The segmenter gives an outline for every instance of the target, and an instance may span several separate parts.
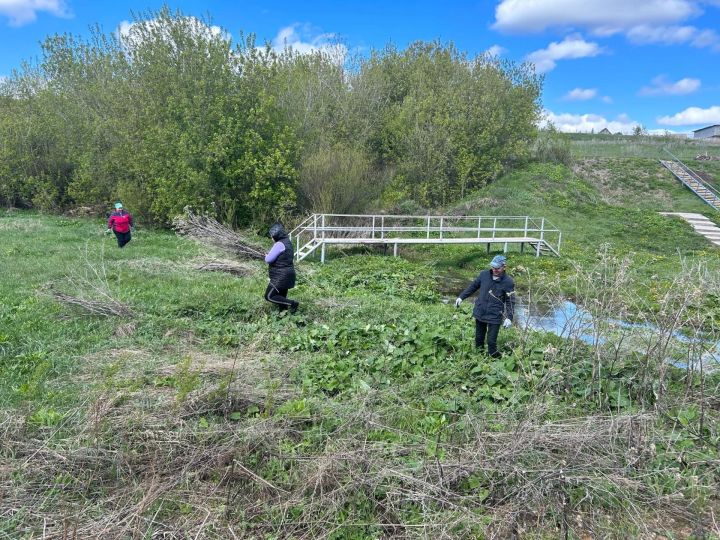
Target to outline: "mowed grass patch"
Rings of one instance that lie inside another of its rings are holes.
[[[247,310],[258,306],[258,302],[245,302],[243,298],[260,297],[264,282],[251,279],[241,285],[237,278],[220,273],[201,272],[191,268],[200,251],[196,243],[178,238],[170,232],[139,230],[131,243],[120,251],[113,237],[104,235],[104,223],[17,211],[0,213],[0,249],[3,255],[3,269],[0,287],[3,302],[0,308],[0,352],[3,358],[3,375],[0,379],[0,402],[6,403],[26,399],[51,399],[53,394],[44,387],[44,381],[75,373],[77,359],[94,352],[131,342],[158,351],[172,343],[175,337],[191,331],[194,310],[221,321],[222,335],[234,333],[232,326]],[[106,295],[132,308],[133,317],[96,317],[81,308],[56,302],[44,288],[49,284],[67,294],[103,301]],[[202,332],[203,328],[194,328],[194,332]]]

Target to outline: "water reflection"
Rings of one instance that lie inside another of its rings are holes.
[[[537,331],[551,332],[561,337],[577,339],[591,345],[605,342],[605,337],[597,336],[593,316],[586,310],[570,301],[565,301],[556,305],[517,305],[516,310],[516,322],[522,327]],[[675,331],[672,336],[677,342],[689,346],[705,349],[700,357],[705,365],[709,367],[718,367],[720,363],[720,342],[714,342],[687,336],[681,332]],[[640,337],[648,337],[661,331],[655,326],[648,323],[634,323],[617,319],[607,321],[620,330],[633,331]],[[672,361],[678,367],[687,367],[687,363]]]
[[[565,301],[557,305],[552,306],[536,304],[516,306],[516,322],[522,326],[533,330],[550,332],[562,337],[579,339],[591,345],[595,343],[596,338],[593,333],[594,328],[592,314],[578,307],[574,302]]]

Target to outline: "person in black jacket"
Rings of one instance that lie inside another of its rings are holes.
[[[279,306],[281,311],[289,309],[292,314],[297,310],[298,302],[287,298],[288,291],[295,286],[296,276],[293,263],[294,255],[292,244],[289,237],[282,224],[276,223],[269,228],[269,235],[275,242],[271,249],[265,257],[265,262],[269,264],[269,275],[270,281],[264,295],[266,300]]]
[[[486,336],[489,356],[496,358],[502,356],[497,349],[497,338],[501,324],[505,328],[511,327],[514,314],[515,294],[513,278],[506,274],[506,256],[498,255],[491,260],[490,269],[483,270],[473,282],[464,290],[460,294],[454,303],[457,309],[463,300],[479,289],[473,312],[476,324],[475,345],[482,353],[484,349]]]

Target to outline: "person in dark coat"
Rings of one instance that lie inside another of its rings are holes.
[[[497,338],[501,324],[505,328],[511,327],[514,314],[515,296],[514,281],[506,272],[506,256],[498,255],[491,260],[490,269],[483,270],[473,282],[464,290],[460,294],[454,303],[457,309],[463,300],[479,290],[474,306],[473,315],[476,324],[475,345],[480,351],[484,351],[486,336],[489,356],[496,358],[502,356],[497,349]]]
[[[131,230],[134,226],[133,218],[131,214],[124,210],[122,202],[117,202],[114,205],[115,209],[110,216],[108,222],[108,226],[107,233],[114,232],[118,243],[118,247],[122,248],[131,241]]]
[[[276,242],[265,257],[265,261],[269,266],[269,277],[270,281],[265,292],[265,299],[279,307],[281,311],[289,309],[292,314],[297,310],[298,302],[287,298],[288,291],[295,286],[296,276],[293,263],[294,255],[292,244],[290,239],[282,224],[276,223],[269,228],[269,235]]]

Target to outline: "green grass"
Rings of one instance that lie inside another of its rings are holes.
[[[290,294],[301,302],[301,313],[292,317],[280,315],[261,299],[267,278],[262,263],[245,279],[193,269],[198,260],[221,255],[168,232],[140,229],[126,249],[119,250],[100,222],[14,211],[0,213],[0,297],[0,490],[0,538],[37,538],[47,526],[79,536],[149,537],[160,532],[177,537],[328,538],[430,537],[483,538],[491,534],[507,537],[515,526],[538,538],[592,534],[620,538],[656,529],[687,537],[686,530],[711,531],[710,508],[717,512],[718,376],[666,367],[664,355],[628,347],[621,332],[609,327],[601,348],[519,329],[500,332],[503,360],[481,358],[473,349],[469,304],[457,311],[442,301],[446,289],[438,276],[458,277],[457,288],[488,263],[484,249],[439,246],[404,250],[402,258],[330,250],[327,264],[310,261],[299,264],[299,285]],[[658,210],[708,211],[651,158],[586,160],[575,167],[536,164],[513,172],[459,205],[466,213],[543,216],[564,231],[563,258],[539,258],[510,252],[510,263],[522,295],[574,296],[598,310],[618,306],[662,324],[681,306],[657,300],[673,290],[681,257],[718,272],[719,253],[681,221],[659,217]],[[133,318],[98,317],[55,301],[43,289],[50,282],[65,293],[91,296],[98,285],[134,311]],[[704,322],[719,320],[720,303],[716,289],[706,289],[690,310]],[[623,283],[622,295],[600,284],[594,273]],[[633,256],[627,276],[619,274],[615,256]],[[680,358],[690,350],[675,342],[667,352]],[[610,243],[610,256],[599,256],[599,244]]]
[[[665,149],[671,152],[680,159],[691,164],[698,155],[707,153],[712,156],[720,156],[720,144],[706,141],[687,138],[644,136],[573,134],[564,135],[571,141],[570,148],[574,158],[635,158],[658,159],[670,159]]]

